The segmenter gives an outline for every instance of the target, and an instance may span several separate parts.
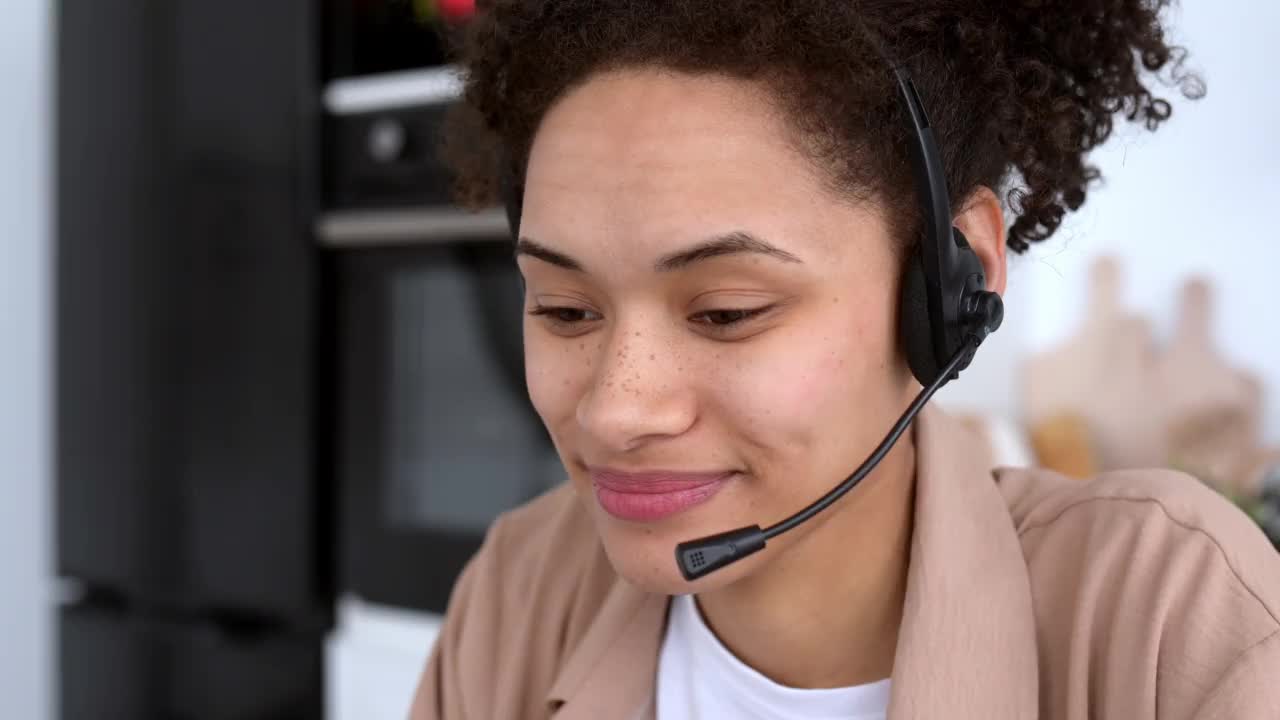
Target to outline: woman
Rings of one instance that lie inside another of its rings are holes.
[[[413,706],[413,718],[1089,718],[1280,718],[1280,560],[1248,520],[1193,479],[1161,471],[1126,471],[1079,483],[1037,470],[990,470],[963,428],[928,407],[868,476],[834,505],[740,561],[689,581],[672,558],[677,544],[737,527],[778,522],[823,495],[861,464],[920,390],[899,331],[903,270],[925,224],[907,148],[912,138],[892,68],[908,71],[930,116],[946,176],[952,219],[980,261],[988,290],[1004,291],[1006,254],[1049,236],[1096,176],[1084,154],[1109,136],[1116,111],[1154,130],[1170,111],[1142,82],[1143,71],[1164,71],[1194,95],[1160,26],[1161,3],[1139,0],[1005,1],[496,0],[474,20],[464,47],[469,113],[455,132],[455,149],[482,151],[460,161],[469,201],[491,202],[504,171],[523,187],[516,260],[526,284],[525,355],[529,394],[567,470],[568,484],[500,518],[460,580]]]

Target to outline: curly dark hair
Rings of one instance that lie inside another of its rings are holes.
[[[1204,94],[1203,81],[1183,69],[1185,50],[1167,43],[1160,16],[1171,0],[660,0],[491,0],[482,3],[455,50],[465,75],[465,102],[457,107],[446,134],[445,155],[457,172],[457,200],[472,208],[496,202],[503,171],[522,175],[537,126],[554,101],[596,72],[634,66],[658,66],[691,73],[712,73],[764,83],[797,131],[798,146],[823,168],[834,187],[855,197],[873,197],[886,204],[905,243],[917,234],[920,226],[907,151],[907,131],[888,59],[909,69],[935,128],[954,208],[981,185],[1003,193],[1014,216],[1007,245],[1017,252],[1053,234],[1068,210],[1079,209],[1099,171],[1085,161],[1089,151],[1110,137],[1117,114],[1154,130],[1171,115],[1171,106],[1143,83],[1144,72],[1194,98]]]

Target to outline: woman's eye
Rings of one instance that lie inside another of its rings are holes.
[[[718,309],[703,311],[690,316],[689,320],[702,327],[704,332],[724,334],[729,332],[751,319],[764,314],[773,309],[773,304],[758,308],[748,308]],[[528,310],[528,315],[543,317],[553,330],[564,332],[586,331],[591,323],[603,318],[600,314],[587,309],[564,306],[548,306],[538,305]]]
[[[591,311],[579,308],[552,306],[536,306],[528,311],[529,315],[546,317],[551,323],[563,326],[573,325],[590,320],[599,319],[599,315]]]
[[[774,307],[770,305],[758,308],[742,309],[718,309],[705,311],[695,314],[691,318],[694,322],[706,326],[713,331],[729,329],[745,321],[768,312]]]
[[[705,318],[708,323],[714,325],[731,325],[750,317],[750,311],[745,309],[729,309],[727,310],[717,310],[707,311],[698,315]]]

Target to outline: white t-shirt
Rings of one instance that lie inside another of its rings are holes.
[[[704,622],[692,594],[672,597],[669,619],[659,658],[657,684],[657,720],[733,720],[737,719],[782,720],[884,720],[889,700],[890,679],[851,687],[827,689],[797,689],[778,684],[742,662],[725,647]]]

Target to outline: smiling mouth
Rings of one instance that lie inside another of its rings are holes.
[[[620,519],[639,522],[651,522],[671,516],[707,501],[717,493],[735,475],[736,471],[721,471],[692,473],[673,471],[649,471],[638,473],[625,472],[604,468],[590,468],[590,474],[597,501],[607,513]]]

